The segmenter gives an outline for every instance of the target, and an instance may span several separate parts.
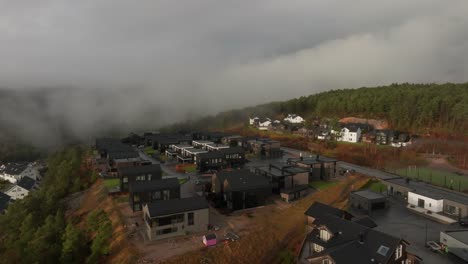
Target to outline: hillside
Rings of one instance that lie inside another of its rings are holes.
[[[223,112],[213,116],[209,116],[198,120],[176,124],[165,129],[171,130],[224,129],[246,122],[249,116],[261,116],[280,117],[290,113],[296,113],[306,118],[315,117],[340,118],[351,116],[365,118],[385,119],[392,128],[411,131],[424,134],[429,132],[452,136],[457,135],[466,136],[468,127],[468,83],[458,84],[410,84],[407,83],[376,87],[366,87],[354,89],[334,90],[302,97],[282,102],[274,102],[247,108]]]

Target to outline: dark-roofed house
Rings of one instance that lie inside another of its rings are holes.
[[[350,195],[350,206],[358,210],[360,210],[366,213],[371,214],[373,210],[383,209],[388,207],[388,201],[386,196],[368,189],[363,190],[353,191]]]
[[[282,163],[270,163],[269,166],[255,168],[255,173],[262,176],[266,177],[270,181],[272,188],[272,192],[276,194],[280,194],[282,198],[286,201],[291,201],[307,195],[308,191],[309,175],[309,170],[305,168],[301,167],[294,166],[290,164]]]
[[[258,139],[248,140],[247,143],[247,147],[250,151],[251,152],[261,157],[268,158],[277,158],[282,156],[282,152],[280,146],[280,142],[275,140],[273,140],[266,138],[256,138]]]
[[[213,177],[212,184],[212,189],[214,193],[222,194],[226,203],[228,208],[232,210],[236,210],[260,206],[265,204],[266,199],[271,193],[271,186],[268,180],[264,177],[253,173],[247,169],[240,170],[236,170],[225,172],[219,172]]]
[[[30,191],[34,190],[33,189],[36,185],[36,181],[28,177],[22,177],[17,183],[12,185],[7,189],[5,189],[4,193],[11,197],[11,198],[15,200],[22,199],[28,195]]]
[[[241,147],[230,147],[216,151],[212,151],[195,155],[194,160],[195,163],[199,172],[204,172],[208,170],[219,170],[225,168],[234,168],[242,166],[245,162],[245,150]]]
[[[314,225],[315,220],[326,215],[331,215],[335,216],[339,218],[343,218],[349,220],[353,218],[353,215],[343,210],[318,202],[315,202],[307,209],[305,213],[307,222],[307,227],[310,232],[311,228],[315,226]]]
[[[185,235],[188,233],[197,233],[206,231],[209,223],[209,206],[204,197],[193,197],[191,198],[187,198],[179,199],[154,201],[143,206],[143,216],[145,221],[146,233],[149,240],[157,240],[176,236]]]
[[[309,169],[309,181],[318,180],[329,180],[336,177],[337,173],[337,159],[329,158],[324,156],[316,155],[315,157],[311,156],[312,157],[289,158],[286,163],[301,167]]]
[[[147,182],[152,181],[156,181],[161,180],[162,176],[162,172],[160,164],[153,164],[151,165],[140,166],[134,167],[126,167],[118,169],[118,173],[120,180],[120,190],[123,192],[129,191],[128,190],[129,183],[137,181]]]
[[[11,197],[8,195],[2,192],[0,192],[0,214],[3,214],[6,210],[11,200]]]
[[[133,211],[140,211],[143,205],[158,200],[163,200],[176,199],[180,198],[180,186],[179,182],[177,178],[170,178],[166,179],[149,181],[134,181],[129,183],[129,204]]]
[[[345,219],[342,210],[326,208],[326,205],[320,204],[308,209],[306,213],[315,215],[310,230],[304,241],[298,259],[300,263],[314,263],[321,264],[326,263],[330,264],[351,263],[366,263],[370,264],[379,263],[407,263],[408,256],[406,249],[409,243],[402,239],[372,229],[363,224]]]
[[[6,180],[12,183],[17,183],[21,178],[28,177],[35,180],[40,179],[40,174],[38,170],[31,164],[27,162],[8,162],[10,163],[0,164],[0,179]]]

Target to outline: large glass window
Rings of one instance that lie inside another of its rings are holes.
[[[184,214],[177,214],[179,215],[174,215],[166,217],[164,217],[156,219],[155,220],[157,226],[161,226],[173,224],[182,223],[184,220]]]
[[[140,176],[136,176],[136,181],[145,181],[145,176],[143,175],[138,175]]]
[[[164,190],[163,193],[163,200],[169,200],[170,198],[170,190]]]
[[[327,230],[323,229],[321,229],[320,232],[320,238],[324,241],[328,241],[330,238],[330,234]]]
[[[161,198],[161,193],[160,191],[156,191],[152,193],[152,200],[160,200]]]
[[[157,231],[157,235],[161,235],[166,234],[177,232],[178,228],[176,227],[171,227],[173,228],[169,228],[158,230]]]

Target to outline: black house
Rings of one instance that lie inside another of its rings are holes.
[[[335,177],[337,172],[337,160],[332,158],[324,157],[325,156],[315,155],[317,156],[294,158],[289,158],[286,163],[309,169],[310,171],[310,180],[328,180]]]
[[[232,210],[237,210],[265,205],[266,198],[272,194],[271,186],[268,180],[264,177],[253,173],[247,169],[243,169],[241,170],[237,170],[226,172],[218,172],[214,177],[213,181],[215,184],[212,189],[216,192],[221,192],[223,196],[228,208]],[[216,180],[218,185],[216,187]]]
[[[217,170],[230,167],[238,167],[242,166],[245,162],[245,150],[241,147],[232,147],[230,148],[222,149],[218,151],[213,151],[205,153],[200,153],[195,157],[195,161],[197,168],[199,172],[204,172],[210,170]]]
[[[125,192],[129,190],[128,187],[131,182],[148,182],[161,180],[162,176],[162,172],[161,168],[159,164],[154,164],[150,165],[141,166],[133,167],[124,167],[118,169],[118,174],[120,178],[120,191]]]
[[[138,211],[142,210],[143,205],[157,200],[161,200],[180,199],[180,186],[179,182],[177,178],[168,178],[170,179],[165,179],[147,182],[143,181],[136,181],[129,183],[129,204],[133,211]]]

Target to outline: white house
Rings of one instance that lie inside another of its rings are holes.
[[[417,207],[423,208],[430,211],[435,213],[440,212],[442,212],[444,208],[444,200],[442,199],[435,199],[425,196],[412,192],[408,192],[408,203]]]
[[[293,114],[288,114],[288,115],[285,119],[284,117],[284,121],[297,124],[300,123],[306,122],[305,121],[301,116]]]
[[[22,199],[27,196],[32,189],[36,186],[36,182],[32,179],[28,177],[23,177],[23,178],[19,180],[17,184],[12,185],[4,191],[5,194],[9,196],[13,199],[15,200]]]
[[[468,229],[462,230],[448,230],[440,233],[440,243],[447,248],[449,252],[468,262]]]
[[[360,128],[355,126],[351,126],[347,127],[346,126],[341,129],[340,134],[337,138],[338,141],[341,141],[355,143],[359,142],[361,137],[361,130]]]
[[[272,124],[271,120],[267,119],[265,120],[264,120],[258,124],[258,129],[261,130],[268,130],[268,129],[271,125]]]
[[[40,174],[38,170],[34,164],[33,163],[27,164],[29,163],[20,162],[22,163],[10,163],[2,164],[0,167],[0,178],[8,181],[12,183],[16,183],[21,179],[25,177],[28,177],[34,180],[39,180],[40,178]]]
[[[259,121],[260,119],[257,117],[253,117],[255,118],[249,118],[249,125],[256,125]]]

